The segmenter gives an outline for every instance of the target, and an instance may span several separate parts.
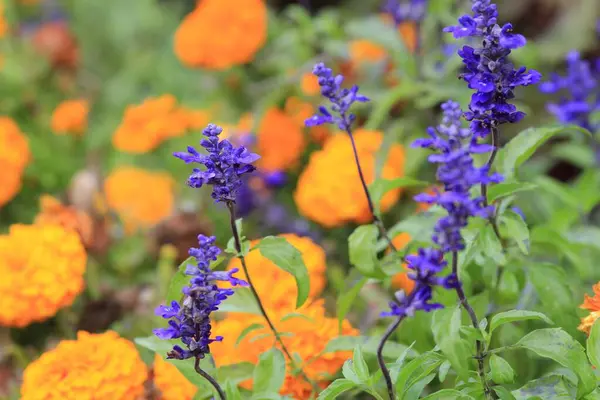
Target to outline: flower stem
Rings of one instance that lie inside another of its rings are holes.
[[[499,147],[499,133],[497,127],[492,127],[492,143],[493,149],[488,160],[486,164],[487,170],[491,169],[497,155]],[[503,244],[503,239],[499,231],[496,218],[496,214],[495,212],[490,216],[489,220],[494,231],[499,241]],[[484,207],[488,207],[489,203],[487,194],[488,184],[481,184],[481,193],[483,200]]]
[[[401,315],[388,327],[380,342],[377,349],[377,356],[378,362],[386,383],[388,393],[390,400],[395,400],[395,393],[394,384],[392,381],[390,373],[385,364],[383,356],[383,350],[386,342],[398,327],[405,317],[405,315]]]
[[[312,386],[316,393],[318,393],[319,388],[306,374],[301,367],[297,366],[291,354],[285,345],[280,334],[272,322],[252,282],[245,259],[242,253],[241,240],[236,223],[236,219],[235,206],[233,202],[226,202],[230,215],[230,224],[235,243],[235,247],[250,289],[259,307],[261,313],[269,326],[281,348],[289,360],[292,367],[298,373]]]
[[[496,399],[493,391],[490,387],[486,378],[484,361],[486,355],[483,348],[483,343],[477,339],[476,344],[476,349],[477,371],[483,387],[486,399]],[[461,285],[459,283],[456,287],[457,295],[462,306],[467,312],[474,328],[479,330],[479,323],[476,315],[473,309],[469,303],[463,290]],[[452,272],[458,279],[458,253],[455,251],[452,252]]]
[[[195,360],[195,371],[204,378],[214,387],[218,394],[221,400],[226,400],[226,396],[223,390],[215,379],[209,374],[200,368],[200,358],[196,357]]]

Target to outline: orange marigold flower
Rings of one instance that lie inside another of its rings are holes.
[[[4,6],[4,4],[0,4],[0,38],[1,38],[5,37],[8,31],[9,27],[5,17]]]
[[[401,289],[408,293],[412,291],[416,283],[408,277],[407,273],[409,270],[405,262],[401,265],[405,271],[397,274],[392,277],[392,286],[397,289]],[[392,239],[392,243],[396,246],[397,249],[403,249],[411,240],[411,236],[407,233],[401,233]]]
[[[320,94],[320,87],[318,83],[318,78],[314,74],[310,73],[306,73],[302,75],[301,82],[301,89],[304,94],[308,96],[312,96]]]
[[[118,213],[124,224],[127,233],[131,233],[137,229],[150,227],[160,222],[172,212],[174,200],[173,190],[175,182],[169,174],[160,172],[153,172],[129,166],[116,168],[105,180],[104,187],[107,205]]]
[[[417,45],[418,36],[417,29],[417,24],[413,21],[405,21],[398,26],[398,31],[400,35],[404,41],[405,45],[410,52],[413,53],[415,52]]]
[[[53,112],[51,123],[51,128],[55,134],[59,134],[74,133],[72,134],[82,135],[87,128],[88,121],[89,103],[86,99],[78,99],[76,100],[70,100],[60,103]]]
[[[23,172],[31,157],[28,141],[15,122],[8,117],[0,117],[0,172],[0,208],[11,200],[21,190]]]
[[[295,280],[290,274],[282,270],[261,254],[260,249],[253,249],[245,258],[250,275],[261,277],[254,280],[253,284],[263,300],[271,308],[288,312],[293,311],[296,301],[297,292]],[[292,234],[283,234],[279,236],[284,238],[300,252],[309,274],[310,284],[309,298],[314,299],[321,293],[325,285],[326,256],[325,251],[308,237],[302,237]],[[228,269],[241,268],[241,264],[239,258],[233,258],[228,265]],[[252,246],[257,244],[258,240],[250,242]],[[277,281],[277,285],[272,284]]]
[[[184,65],[194,68],[205,68],[219,70],[227,69],[233,66],[248,63],[253,59],[257,51],[262,48],[266,41],[267,27],[267,9],[264,0],[204,0],[198,3],[197,8],[185,17],[175,34],[174,43],[175,54]]]
[[[322,299],[296,311],[300,316],[292,316],[284,320],[281,319],[287,314],[281,312],[276,308],[269,310],[273,317],[278,330],[290,334],[281,337],[286,346],[298,354],[303,362],[301,366],[307,376],[318,383],[321,387],[325,387],[332,378],[342,366],[344,362],[352,356],[352,351],[342,351],[330,353],[323,353],[328,342],[339,334],[344,335],[358,335],[358,331],[351,326],[345,319],[339,332],[337,319],[326,317]],[[212,345],[211,350],[215,359],[220,365],[224,365],[246,361],[256,363],[260,354],[271,348],[274,343],[273,337],[267,327],[253,331],[243,338],[239,345],[235,344],[243,329],[253,323],[265,323],[257,316],[250,317],[246,314],[229,314],[225,320],[215,323],[213,328],[215,335],[226,334],[229,339]],[[311,385],[299,376],[293,376],[289,370],[280,393],[296,399],[309,399],[311,391]],[[251,381],[241,383],[244,388],[251,388]]]
[[[345,134],[339,133],[333,135],[325,144],[322,150],[312,153],[307,166],[301,174],[294,195],[294,199],[300,213],[306,217],[327,227],[340,226],[348,222],[367,223],[371,217],[366,197],[363,191],[358,173],[356,168],[350,138]],[[359,129],[355,132],[354,137],[362,169],[368,184],[373,182],[375,174],[375,156],[384,139],[381,132]],[[388,151],[387,159],[382,170],[382,177],[386,179],[393,179],[403,176],[405,160],[403,147],[398,144],[393,144]],[[400,190],[389,191],[382,199],[380,205],[382,211],[388,210],[399,198]]]
[[[299,126],[303,127],[306,120],[315,114],[315,108],[311,103],[302,101],[297,97],[291,97],[286,100],[285,107],[285,112],[296,121]],[[308,131],[312,140],[319,144],[323,144],[330,135],[331,133],[327,125],[319,125],[321,126],[310,127]]]
[[[144,383],[148,377],[147,369],[140,357],[133,343],[120,337],[116,332],[110,331],[100,334],[91,334],[80,330],[76,340],[63,340],[53,349],[44,353],[40,358],[28,365],[24,372],[23,383],[21,387],[21,400],[81,400],[85,399],[104,400],[137,400],[144,394]]]
[[[57,199],[48,195],[42,195],[40,198],[40,213],[36,216],[35,223],[46,224],[52,224],[59,225],[69,230],[73,230],[79,234],[82,241],[85,245],[91,244],[93,233],[93,222],[90,216],[86,213],[71,206],[67,206],[63,204]]]
[[[579,330],[583,332],[587,335],[589,335],[592,327],[598,318],[600,318],[600,311],[593,311],[587,316],[581,319],[581,323],[578,327],[578,331]]]
[[[270,108],[264,115],[257,132],[257,153],[261,154],[261,158],[258,162],[258,167],[265,171],[273,171],[290,169],[296,166],[305,147],[305,140],[301,125],[293,118],[284,112],[275,108]]]
[[[84,284],[83,276],[85,271],[87,258],[84,248],[77,234],[60,226],[43,224],[29,225],[16,224],[11,226],[8,234],[0,235],[0,291],[0,325],[23,327],[33,322],[42,321],[54,315],[59,309],[71,305],[77,295],[82,291]]]
[[[375,63],[381,61],[386,58],[387,52],[384,47],[371,41],[363,39],[355,40],[350,42],[349,47],[350,59],[356,64],[361,64],[367,62]]]
[[[184,377],[175,366],[164,360],[158,355],[156,355],[154,361],[153,375],[155,387],[160,391],[160,400],[192,400],[197,392],[197,388]]]
[[[584,332],[589,335],[592,326],[598,317],[600,317],[600,281],[592,287],[594,294],[592,297],[587,294],[584,295],[584,301],[579,308],[585,309],[591,312],[587,317],[582,318],[581,323],[578,328],[579,330]]]

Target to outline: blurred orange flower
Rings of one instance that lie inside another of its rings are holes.
[[[339,332],[337,318],[326,317],[322,299],[295,311],[297,315],[282,318],[287,314],[275,307],[267,309],[278,330],[287,334],[281,337],[287,348],[292,349],[302,361],[301,367],[309,378],[315,381],[323,388],[332,380],[332,376],[337,373],[345,361],[352,356],[352,351],[341,351],[329,353],[324,353],[326,346],[330,340],[338,336]],[[217,342],[211,345],[211,351],[218,365],[225,365],[242,362],[257,362],[260,354],[270,349],[275,343],[274,338],[267,327],[254,330],[244,337],[236,347],[237,339],[245,328],[254,323],[264,324],[262,317],[236,313],[227,315],[226,319],[215,323],[213,328],[215,335],[223,335],[226,339],[222,342]],[[311,385],[300,376],[293,376],[289,370],[280,393],[284,395],[288,395],[295,399],[310,399]],[[341,335],[353,336],[358,335],[358,331],[351,326],[345,319],[342,325]],[[246,381],[240,386],[251,389],[251,381]],[[269,281],[271,287],[276,286],[273,281]]]
[[[347,134],[341,132],[330,137],[326,142],[322,150],[312,153],[307,166],[301,174],[294,195],[294,199],[300,213],[307,218],[327,227],[334,227],[343,225],[348,222],[365,223],[371,219],[371,215],[355,164],[353,152],[350,140]],[[381,132],[358,129],[354,134],[355,141],[359,158],[367,184],[373,182],[375,175],[375,156],[383,142],[383,136]],[[405,157],[403,146],[394,143],[389,149],[385,163],[382,169],[382,177],[386,179],[392,179],[404,176]],[[398,199],[401,191],[397,189],[391,191],[384,195],[380,203],[381,210],[386,212]]]
[[[315,107],[311,103],[303,101],[297,97],[290,97],[286,100],[285,107],[285,112],[294,119],[299,126],[304,127],[306,120],[316,113]],[[308,128],[309,134],[312,140],[319,144],[324,143],[331,133],[329,129],[326,125],[317,126]]]
[[[5,37],[8,32],[9,27],[5,17],[4,3],[0,3],[0,38],[1,38]]]
[[[51,127],[54,133],[59,134],[63,134],[70,133],[78,135],[82,135],[87,128],[88,122],[89,102],[84,99],[79,99],[75,100],[70,100],[60,103],[53,112],[51,123]]]
[[[354,40],[349,43],[349,47],[350,59],[356,64],[360,64],[368,62],[374,63],[379,62],[385,59],[387,52],[384,47],[368,40],[362,39]]]
[[[592,287],[594,294],[592,297],[587,294],[584,295],[584,301],[581,305],[580,308],[587,310],[591,312],[587,317],[582,318],[581,323],[578,327],[579,330],[589,335],[591,328],[596,320],[600,317],[600,281]]]
[[[8,234],[0,235],[0,291],[0,325],[23,327],[33,322],[39,322],[53,316],[59,309],[71,305],[77,295],[82,291],[84,284],[83,277],[86,267],[87,255],[77,233],[57,225],[46,224],[26,225],[17,224],[11,226]]]
[[[104,188],[107,205],[118,213],[123,222],[126,233],[133,233],[136,229],[152,227],[171,214],[173,208],[174,198],[173,190],[175,182],[169,174],[161,172],[154,172],[128,166],[124,166],[116,169],[107,177],[104,183]]]
[[[109,400],[137,400],[144,394],[144,383],[147,378],[147,369],[140,357],[133,343],[118,336],[116,332],[110,331],[100,334],[91,334],[80,330],[76,340],[62,340],[56,348],[46,352],[39,358],[28,365],[24,372],[23,381],[21,388],[21,400],[37,400],[42,399],[51,400],[80,399]]]
[[[407,273],[409,270],[405,262],[401,265],[405,271],[397,274],[392,277],[392,285],[395,289],[399,289],[404,290],[407,294],[411,292],[414,288],[415,282],[408,277]],[[398,250],[405,248],[407,244],[411,241],[411,236],[407,233],[400,233],[392,239],[392,243],[395,245]]]
[[[413,53],[415,52],[417,45],[417,26],[415,22],[411,21],[407,21],[402,23],[398,27],[398,31],[400,35],[404,41],[405,45],[410,52]]]
[[[156,355],[154,359],[154,363],[153,374],[155,387],[160,391],[160,400],[192,400],[197,392],[197,387],[188,381],[175,366],[162,359],[159,355]]]
[[[40,211],[35,220],[35,223],[44,224],[52,224],[59,225],[68,230],[74,231],[78,233],[84,245],[91,244],[93,233],[93,222],[91,218],[85,211],[78,210],[74,207],[64,205],[57,199],[49,195],[42,195],[39,202],[40,206]]]
[[[192,68],[204,68],[221,70],[250,62],[265,43],[267,31],[267,10],[264,0],[204,0],[199,2],[195,10],[186,16],[176,31],[174,41],[174,51],[179,60],[185,65]]]
[[[257,133],[257,152],[262,156],[258,163],[259,169],[270,172],[274,171],[290,169],[296,167],[305,147],[305,140],[302,125],[298,123],[297,119],[293,118],[284,112],[276,108],[270,108],[266,112],[259,126]]]
[[[253,249],[245,258],[250,275],[258,277],[253,283],[257,291],[268,307],[285,312],[291,312],[295,308],[297,292],[295,280],[290,274],[282,270],[261,254],[260,249]],[[292,234],[282,234],[277,236],[284,238],[301,253],[309,274],[310,284],[309,300],[317,297],[322,291],[325,286],[326,280],[325,276],[326,264],[325,251],[308,237],[302,237]],[[233,258],[228,265],[228,270],[235,268],[241,269],[241,264],[239,258]],[[258,240],[250,242],[252,246],[257,244]],[[277,281],[277,285],[272,284]]]
[[[316,95],[320,93],[320,87],[318,82],[318,78],[312,73],[305,73],[301,79],[301,89],[304,94],[308,96],[312,96]]]
[[[0,172],[0,208],[11,200],[21,190],[23,172],[31,157],[28,141],[15,122],[10,117],[0,117]]]

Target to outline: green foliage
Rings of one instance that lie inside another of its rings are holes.
[[[377,241],[378,231],[377,227],[371,224],[357,227],[348,239],[349,253],[349,258],[351,263],[355,267],[366,277],[377,277],[381,278],[383,276],[380,269],[375,248],[375,245]]]

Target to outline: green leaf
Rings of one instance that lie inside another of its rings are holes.
[[[430,375],[443,363],[444,359],[441,355],[433,352],[427,352],[415,358],[401,368],[397,378],[395,386],[399,394],[399,399],[404,399],[406,395],[413,386],[425,379]]]
[[[497,386],[492,388],[496,393],[498,396],[499,400],[516,400],[516,399],[512,393],[508,391],[509,390],[502,386]]]
[[[249,362],[242,362],[239,363],[222,366],[218,369],[217,374],[218,380],[224,382],[230,381],[231,382],[237,384],[252,378],[255,367],[255,365]]]
[[[253,392],[259,394],[278,393],[284,381],[286,370],[285,360],[283,354],[277,348],[273,348],[268,351],[261,354],[257,365],[254,371],[253,382]]]
[[[350,310],[354,302],[361,290],[368,280],[369,279],[365,277],[360,280],[354,284],[351,288],[340,294],[337,301],[337,307],[338,329],[341,334],[343,321]]]
[[[521,293],[516,275],[511,270],[505,270],[500,279],[498,286],[498,291],[497,295],[499,304],[514,304],[518,300]]]
[[[303,260],[301,253],[283,237],[279,237],[267,236],[261,240],[258,246],[262,255],[267,258],[280,268],[293,276],[296,282],[297,290],[297,296],[296,307],[298,308],[304,304],[308,297],[310,289],[310,282],[308,272]]]
[[[229,400],[242,400],[242,397],[240,392],[236,384],[231,381],[227,381],[225,385],[225,390],[226,398]]]
[[[498,152],[497,163],[499,172],[508,180],[515,176],[518,168],[533,155],[536,150],[552,137],[573,131],[579,132],[592,136],[589,132],[579,127],[572,125],[555,125],[553,126],[530,128],[521,132],[511,140]]]
[[[549,324],[553,325],[553,322],[545,315],[539,312],[523,310],[512,310],[500,313],[493,316],[490,323],[490,334],[498,327],[504,324],[509,323],[527,320],[538,320],[543,321]]]
[[[381,178],[377,179],[369,185],[369,192],[375,207],[378,208],[381,200],[387,192],[395,189],[407,187],[422,186],[426,186],[430,185],[426,182],[407,177],[401,177],[395,179],[389,180]]]
[[[359,270],[365,277],[376,277],[381,278],[384,277],[378,267],[378,261],[376,251],[376,246],[378,234],[378,228],[374,225],[370,224],[357,227],[348,239],[349,249],[349,257],[351,264]]]
[[[587,350],[587,355],[591,363],[597,368],[600,366],[600,320],[597,319],[594,323],[592,327],[586,344]]]
[[[366,362],[363,357],[362,353],[361,346],[357,345],[354,350],[352,362],[354,370],[359,379],[363,382],[367,382],[370,377],[370,373]]]
[[[219,311],[224,312],[235,312],[252,314],[257,315],[262,315],[262,314],[250,289],[245,287],[238,287],[234,289],[234,294],[222,302],[219,306]]]
[[[166,305],[170,305],[174,301],[180,302],[183,295],[182,291],[183,287],[189,284],[190,276],[186,275],[185,272],[186,266],[194,262],[194,257],[189,257],[181,263],[172,278],[170,282],[169,287],[167,293],[166,301]]]
[[[328,387],[319,394],[318,400],[332,400],[337,399],[339,395],[356,387],[356,384],[350,380],[346,379],[337,379],[331,383]]]
[[[235,343],[235,347],[237,347],[247,335],[256,330],[264,328],[264,325],[263,325],[259,323],[253,323],[245,328],[240,334],[237,339]]]
[[[380,338],[375,336],[370,337],[360,336],[338,336],[329,340],[323,353],[329,353],[341,351],[352,351],[357,346],[362,346],[362,349],[365,354],[376,354]],[[384,348],[383,354],[384,358],[395,359],[401,355],[408,351],[408,356],[412,358],[416,357],[419,354],[409,346],[388,340]]]
[[[579,210],[581,207],[581,203],[577,196],[573,194],[572,188],[568,185],[546,176],[538,176],[534,179],[536,183],[541,190],[547,192],[566,205],[573,208],[575,210]]]
[[[472,399],[472,397],[464,394],[457,390],[453,389],[444,389],[437,392],[431,394],[422,398],[422,400],[451,400],[449,399],[456,400],[468,400]]]
[[[518,192],[527,191],[532,190],[538,188],[534,184],[522,182],[512,181],[510,182],[505,182],[489,186],[488,191],[488,199],[489,203],[491,203],[498,199],[512,195]]]
[[[515,240],[519,248],[523,254],[528,255],[530,246],[530,236],[527,224],[520,215],[512,211],[506,211],[502,216],[500,220],[500,224],[504,224],[506,227],[506,235],[503,237],[509,237]]]
[[[498,265],[504,265],[506,262],[506,258],[501,244],[493,229],[493,227],[487,223],[480,234],[481,251],[486,257],[492,260]]]
[[[558,375],[549,375],[529,382],[519,389],[512,392],[516,400],[571,400],[576,398],[576,390],[570,382],[562,376]]]
[[[497,384],[508,384],[514,382],[515,375],[514,371],[508,362],[501,357],[495,354],[491,354],[489,362],[490,366],[491,377],[493,381]]]
[[[461,307],[455,307],[437,310],[433,313],[432,324],[433,335],[436,343],[442,352],[448,359],[451,363],[454,369],[460,377],[466,378],[468,374],[468,359],[473,350],[467,348],[466,343],[460,336],[461,320]]]
[[[347,379],[351,381],[357,385],[362,385],[364,382],[359,378],[354,369],[352,360],[346,360],[343,365],[342,368],[342,375]]]
[[[589,364],[585,353],[585,349],[579,343],[563,330],[559,328],[547,328],[537,330],[530,333],[517,342],[516,346],[524,348],[534,352],[540,356],[552,359],[567,368],[571,369],[579,378],[577,393],[578,398],[582,397],[594,390],[596,386],[596,378]]]

